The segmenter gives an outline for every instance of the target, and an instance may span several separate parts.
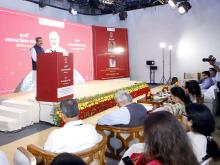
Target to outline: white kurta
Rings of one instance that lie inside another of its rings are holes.
[[[93,146],[102,140],[102,135],[98,134],[93,125],[88,124],[84,124],[82,120],[77,120],[79,121],[73,121],[68,123],[62,128],[54,130],[49,136],[44,146],[45,150],[57,153],[68,152],[68,153],[72,153],[84,150],[89,148]]]

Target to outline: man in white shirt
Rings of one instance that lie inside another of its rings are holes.
[[[48,138],[44,146],[45,150],[57,153],[67,152],[70,153],[81,151],[89,148],[93,146],[102,140],[102,135],[98,134],[93,125],[88,124],[84,124],[84,122],[83,121],[78,119],[78,115],[79,113],[77,101],[72,99],[68,99],[61,102],[60,106],[62,113],[62,117],[65,124],[63,128],[57,129],[52,132],[51,133]]]
[[[145,120],[148,115],[147,113],[147,109],[141,104],[135,103],[133,103],[131,95],[127,92],[123,91],[120,91],[115,94],[115,100],[119,108],[115,111],[109,114],[104,116],[98,120],[98,124],[101,125],[110,125],[128,127],[133,127],[138,126],[143,124]]]
[[[0,165],[9,165],[9,162],[8,162],[6,154],[4,152],[0,151]]]

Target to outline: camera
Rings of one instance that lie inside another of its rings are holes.
[[[216,60],[216,58],[212,55],[211,55],[207,58],[203,58],[202,61],[205,62],[215,62]]]

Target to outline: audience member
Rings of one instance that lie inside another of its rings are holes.
[[[167,104],[163,107],[158,108],[153,112],[164,110],[168,111],[174,115],[177,116],[184,114],[185,114],[185,105],[189,104],[190,102],[191,104],[191,101],[188,95],[185,94],[184,90],[180,87],[174,87],[170,89],[171,93],[171,96],[169,102],[171,102]]]
[[[68,153],[62,153],[60,154],[54,158],[54,159],[51,164],[52,165],[86,165],[86,163],[80,158],[72,154]]]
[[[216,80],[216,76],[217,70],[214,68],[209,68],[210,76],[214,82],[215,84]]]
[[[215,70],[217,71],[215,79],[218,87],[220,91],[220,61],[209,61],[210,65],[212,65]]]
[[[205,105],[201,104],[197,104],[193,103],[186,106],[186,116],[184,120],[183,118],[183,123],[189,128],[190,132],[187,133],[190,140],[192,144],[193,149],[198,161],[201,163],[209,158],[214,158],[215,160],[220,158],[220,151],[216,142],[212,139],[211,135],[214,131],[215,127],[215,121],[209,109]]]
[[[79,151],[90,148],[91,147],[98,143],[102,139],[100,134],[98,134],[94,127],[95,126],[93,126],[89,124],[84,124],[83,121],[78,119],[78,115],[79,113],[77,101],[73,99],[68,99],[61,102],[60,106],[62,113],[62,118],[65,124],[63,128],[57,129],[52,132],[49,136],[44,146],[45,150],[57,153],[67,152],[71,153]]]
[[[129,158],[126,156],[129,156],[135,165],[199,165],[191,147],[190,143],[188,139],[187,135],[181,125],[173,115],[168,112],[162,111],[161,112],[157,112],[149,114],[149,117],[146,119],[144,132],[145,144],[143,144],[142,151],[135,153],[130,150],[130,153],[126,152],[123,156],[123,160]],[[120,161],[119,165],[127,164]]]
[[[171,87],[179,86],[179,82],[177,77],[172,77],[171,84],[170,83]]]
[[[9,165],[9,164],[6,154],[4,152],[0,151],[0,165]]]
[[[201,93],[201,89],[198,82],[195,80],[189,80],[191,81],[187,81],[185,84],[185,90],[186,94],[188,94],[190,98],[190,100],[194,103],[198,102],[197,101],[197,99],[199,96],[200,98],[202,94]]]
[[[210,72],[208,71],[204,71],[203,73],[202,71],[202,76],[200,82],[199,82],[201,89],[209,89],[213,84],[214,86],[214,83],[212,79],[210,77]]]
[[[147,113],[147,109],[141,104],[135,103],[133,103],[131,95],[127,92],[123,91],[120,91],[115,94],[115,100],[119,108],[115,111],[105,116],[104,116],[98,120],[98,124],[101,125],[112,125],[116,126],[133,127],[138,126],[143,124],[145,120],[148,115]]]

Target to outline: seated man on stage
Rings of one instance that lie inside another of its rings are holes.
[[[73,99],[68,99],[61,102],[60,106],[62,113],[62,117],[65,124],[63,128],[60,128],[53,131],[49,136],[44,146],[45,150],[57,153],[67,152],[70,153],[81,151],[85,149],[87,149],[93,146],[102,140],[102,139],[101,135],[97,133],[97,132],[93,126],[89,124],[84,124],[84,122],[83,121],[78,119],[78,115],[79,113],[77,101]]]
[[[115,96],[115,100],[119,108],[115,111],[105,116],[104,116],[98,120],[98,124],[101,125],[110,125],[126,127],[132,127],[139,126],[143,124],[145,120],[148,115],[147,110],[142,104],[134,103],[133,104],[132,98],[130,94],[124,91],[118,91]]]
[[[213,84],[214,86],[214,83],[212,79],[210,77],[210,72],[209,71],[206,71],[202,72],[202,78],[199,83],[200,84],[200,88],[203,90],[204,89],[209,89]]]

